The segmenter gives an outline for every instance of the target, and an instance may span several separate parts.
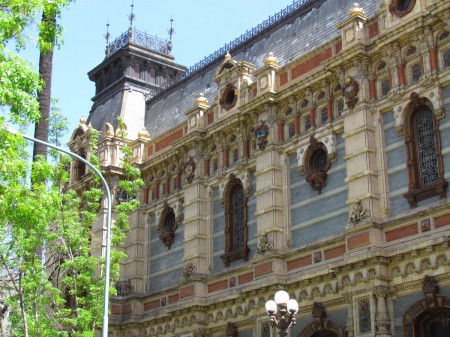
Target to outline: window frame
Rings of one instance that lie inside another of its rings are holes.
[[[224,233],[225,239],[225,249],[224,254],[220,256],[224,263],[225,267],[229,267],[231,263],[240,260],[248,261],[249,252],[250,250],[248,246],[248,198],[241,180],[237,178],[233,173],[231,173],[224,192],[224,197],[225,203],[224,207],[225,223],[225,229]],[[242,225],[243,227],[243,243],[241,247],[234,247],[234,239],[235,227],[233,209],[233,199],[236,188],[242,189],[243,201],[243,215],[242,213],[243,221]]]
[[[405,108],[404,119],[404,137],[406,152],[406,163],[408,175],[408,192],[403,194],[410,204],[411,208],[417,207],[417,203],[424,200],[437,196],[444,199],[447,195],[446,190],[448,185],[444,178],[444,172],[442,152],[439,126],[439,122],[434,112],[433,106],[429,100],[419,96],[413,92],[410,97],[411,100]],[[420,180],[418,147],[416,137],[416,128],[415,117],[422,109],[429,109],[432,117],[435,148],[437,159],[437,169],[438,177],[433,183],[423,186]]]

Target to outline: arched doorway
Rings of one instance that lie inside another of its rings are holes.
[[[404,337],[450,337],[450,297],[439,295],[439,287],[434,277],[430,276],[425,276],[423,283],[423,290],[425,294],[425,298],[415,303],[408,309],[403,317]]]
[[[296,337],[343,337],[347,336],[345,328],[337,323],[331,320],[326,319],[326,312],[323,303],[317,302],[313,302],[312,314],[314,321],[305,327],[300,334]]]

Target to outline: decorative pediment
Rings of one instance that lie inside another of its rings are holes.
[[[216,71],[215,75],[215,79],[216,78],[220,77],[223,73],[228,71],[236,66],[238,62],[232,59],[231,55],[228,52],[225,56],[224,60],[221,64]]]
[[[227,53],[223,62],[219,66],[216,71],[214,79],[218,86],[218,95],[217,99],[220,107],[219,114],[227,112],[231,109],[239,106],[240,101],[240,97],[245,97],[245,92],[253,82],[253,73],[256,65],[243,61],[236,61],[232,59],[231,55]]]

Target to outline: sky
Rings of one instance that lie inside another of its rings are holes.
[[[292,4],[293,0],[229,0],[225,1],[209,0],[134,0],[133,12],[135,16],[133,25],[136,29],[161,38],[168,38],[168,30],[170,26],[170,19],[173,18],[173,48],[172,53],[175,58],[175,62],[189,67],[206,57],[281,10]],[[54,57],[52,89],[52,96],[59,100],[58,106],[69,119],[69,133],[67,141],[79,122],[82,115],[87,118],[92,105],[91,99],[95,92],[95,87],[86,74],[104,59],[106,42],[106,24],[109,23],[110,42],[127,30],[130,24],[129,18],[132,0],[77,0],[70,4],[67,10],[63,10],[60,22],[64,28],[64,42],[60,49],[55,50]],[[38,64],[37,59],[32,62]]]

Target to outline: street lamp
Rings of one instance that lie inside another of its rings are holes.
[[[3,129],[12,134],[20,135],[24,138],[33,142],[39,143],[71,156],[79,160],[89,166],[100,179],[106,195],[107,201],[106,237],[105,260],[105,269],[104,292],[103,323],[102,321],[102,337],[108,337],[108,332],[109,294],[110,264],[111,220],[111,209],[112,205],[111,200],[111,195],[109,187],[103,175],[88,161],[77,154],[41,140],[22,134],[8,126],[4,125]]]
[[[295,316],[299,309],[298,302],[294,299],[289,299],[289,295],[285,290],[280,290],[274,295],[274,300],[270,300],[266,302],[265,307],[272,327],[274,326],[279,329],[279,337],[286,337],[288,334],[287,329],[291,326],[295,326],[296,322]]]

